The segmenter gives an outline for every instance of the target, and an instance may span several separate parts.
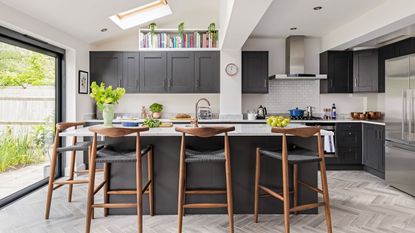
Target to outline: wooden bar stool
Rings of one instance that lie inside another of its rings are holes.
[[[50,173],[49,178],[47,199],[46,206],[45,219],[49,219],[52,197],[53,191],[65,185],[69,185],[68,196],[68,202],[72,202],[72,193],[74,184],[81,184],[88,183],[88,180],[75,180],[74,177],[75,173],[82,174],[88,173],[88,171],[75,171],[75,165],[76,151],[88,151],[89,155],[91,143],[93,142],[77,142],[77,137],[75,136],[72,137],[72,144],[68,146],[64,147],[58,147],[59,145],[60,132],[64,131],[70,128],[74,127],[75,129],[81,126],[83,127],[86,124],[83,122],[64,122],[60,123],[57,123],[55,127],[55,137],[54,141],[52,157],[50,163]],[[59,181],[55,181],[55,174],[57,159],[59,154],[62,154],[66,152],[72,152],[71,155],[69,177],[67,180]],[[104,142],[97,142],[98,146],[103,146]]]
[[[325,160],[321,140],[320,127],[302,127],[300,128],[272,128],[273,133],[282,133],[282,152],[271,150],[267,150],[259,148],[256,149],[256,162],[255,183],[254,206],[254,222],[258,223],[258,215],[260,191],[264,192],[268,195],[282,201],[284,210],[284,217],[285,233],[290,233],[289,218],[290,211],[296,213],[299,211],[316,208],[323,205],[325,206],[325,214],[327,227],[327,231],[331,233],[332,229],[330,209],[329,196],[327,181]],[[281,160],[282,164],[283,190],[282,194],[276,192],[271,189],[260,184],[260,155],[265,155],[269,157]],[[302,163],[319,163],[321,176],[322,189],[319,188],[298,180],[298,164]],[[287,140],[287,134],[305,138],[317,135],[318,154],[304,149],[296,149],[288,151]],[[298,206],[298,184],[301,184],[313,191],[323,194],[323,202],[302,205]],[[289,188],[289,164],[293,166],[293,190],[290,192]],[[294,194],[293,195],[293,207],[290,209],[290,193]]]
[[[137,208],[137,215],[138,231],[139,233],[143,232],[142,221],[142,198],[143,194],[149,194],[149,204],[150,216],[154,215],[153,194],[153,149],[151,145],[149,145],[142,147],[141,144],[140,132],[148,131],[149,127],[122,128],[124,127],[91,127],[90,131],[94,133],[90,163],[88,193],[86,221],[86,232],[90,233],[91,223],[94,208],[104,208],[104,215],[107,216],[109,208]],[[108,183],[109,167],[111,163],[135,163],[136,175],[136,189],[132,190],[108,190]],[[136,150],[131,152],[125,152],[115,151],[107,146],[97,152],[97,134],[108,137],[116,138],[125,136],[131,134],[135,134],[136,138]],[[109,195],[136,195],[137,203],[108,203],[109,199]],[[95,169],[96,163],[104,163],[104,181],[95,188]],[[143,189],[142,180],[142,165],[141,156],[148,155],[148,180]],[[94,204],[94,195],[102,188],[104,188],[104,202],[100,204]]]
[[[205,126],[203,127],[176,127],[176,131],[181,132],[182,133],[181,142],[180,157],[178,203],[178,232],[182,233],[182,225],[184,209],[189,208],[227,208],[229,221],[229,232],[234,233],[233,210],[233,204],[231,176],[230,154],[228,132],[235,130],[235,127],[209,127]],[[226,190],[187,190],[185,186],[186,174],[186,163],[205,163],[208,162],[225,162],[226,184]],[[207,138],[224,133],[224,150],[208,151],[199,151],[186,148],[186,134],[192,135],[198,137]],[[222,194],[227,196],[227,203],[197,203],[187,204],[185,203],[186,195],[193,195],[191,194],[200,195],[218,195]]]

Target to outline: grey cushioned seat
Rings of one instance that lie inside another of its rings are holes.
[[[288,151],[288,162],[291,164],[301,163],[320,162],[321,160],[318,156],[318,154],[312,151],[301,148],[297,148]],[[260,149],[260,153],[267,156],[281,160],[282,159],[282,155],[281,150],[276,150]]]
[[[127,152],[120,152],[112,150],[108,148],[104,148],[98,151],[97,152],[96,163],[120,163],[135,162],[136,160],[136,153],[135,151]],[[146,155],[152,147],[151,145],[147,145],[141,148],[141,156]]]
[[[185,152],[185,161],[186,163],[203,162],[225,162],[225,157],[224,150],[204,151],[199,151],[191,149],[186,149]]]
[[[86,141],[84,142],[78,142],[74,145],[70,145],[65,147],[60,147],[56,150],[59,152],[61,152],[74,151],[72,150],[79,151],[84,151],[88,150],[89,146],[92,145],[92,141]],[[98,148],[104,146],[104,142],[103,141],[99,141],[98,140],[97,145]]]

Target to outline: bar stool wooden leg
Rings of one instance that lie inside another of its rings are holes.
[[[283,201],[284,217],[285,233],[289,233],[290,231],[289,215],[290,213],[289,209],[290,209],[289,185],[288,158],[287,150],[286,145],[286,137],[284,134],[283,138],[282,161],[283,191]]]
[[[325,209],[325,214],[327,227],[327,231],[328,233],[332,233],[332,227],[331,218],[330,205],[328,188],[326,170],[324,158],[320,163],[320,172],[322,185],[323,197]]]
[[[254,222],[257,223],[258,221],[259,202],[259,190],[260,172],[260,152],[258,147],[256,150],[256,160],[255,179],[255,183],[254,202]]]
[[[226,186],[227,200],[227,204],[229,223],[229,228],[230,226],[229,232],[232,233],[234,232],[234,228],[233,209],[233,199],[232,188],[231,175],[230,152],[229,145],[229,141],[227,133],[225,133],[225,156],[226,176]]]
[[[293,199],[293,205],[294,207],[298,206],[298,189],[299,185],[298,180],[298,164],[294,164],[293,167]],[[293,213],[296,215],[299,213],[297,211]]]
[[[104,163],[104,181],[105,183],[103,188],[104,196],[104,203],[109,203],[109,197],[108,193],[109,187],[108,183],[109,177],[109,168],[110,164],[108,163]],[[108,208],[104,208],[104,217],[107,217],[109,212],[109,210]]]
[[[94,135],[94,140],[93,144],[91,148],[90,158],[89,169],[89,177],[88,192],[87,201],[86,222],[86,233],[89,233],[91,228],[91,223],[93,211],[94,195],[95,176],[96,162],[95,164],[96,158],[96,135]]]
[[[58,134],[56,134],[55,139],[53,152],[50,164],[50,173],[49,178],[48,189],[46,205],[45,219],[49,219],[50,210],[53,191],[55,178],[55,174],[57,158],[58,155],[57,150],[57,146],[59,142]]]
[[[137,207],[137,224],[138,232],[141,233],[143,232],[143,228],[142,207],[142,171],[141,154],[140,139],[138,135],[137,138],[137,143],[136,147],[137,149],[136,172],[136,179]]]
[[[183,185],[183,200],[182,198],[183,202],[182,201],[183,205],[183,216],[187,215],[186,214],[186,208],[185,210],[184,206],[186,203],[186,186],[187,188],[186,184],[187,180],[186,181],[187,175],[187,165],[188,164],[184,163],[184,171],[183,180],[184,178]]]
[[[184,194],[183,193],[185,189],[184,187],[185,175],[185,135],[183,134],[182,136],[180,154],[179,174],[179,181],[178,200],[178,233],[181,233],[182,231],[183,214],[183,210],[184,206],[183,201]]]
[[[149,212],[151,216],[154,216],[154,201],[153,196],[154,190],[154,186],[153,167],[153,150],[152,147],[148,153],[148,179],[152,181],[151,182],[149,186]]]
[[[70,167],[69,176],[69,180],[73,180],[74,178],[74,172],[76,155],[76,151],[74,149],[71,154]],[[73,185],[74,184],[69,184],[68,195],[68,202],[70,202],[72,201]]]

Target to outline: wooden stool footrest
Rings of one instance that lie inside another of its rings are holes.
[[[94,195],[105,185],[106,181],[101,182],[97,187],[96,187],[94,191]]]
[[[95,208],[134,208],[138,205],[134,203],[103,203],[101,204],[93,204],[92,207]]]
[[[261,185],[258,185],[259,188],[265,192],[273,197],[274,197],[282,201],[284,200],[283,196],[280,194],[275,192],[269,188]]]
[[[226,194],[226,190],[186,190],[185,193],[187,195],[222,195]]]
[[[227,208],[227,204],[223,203],[195,203],[191,204],[184,204],[183,207],[186,208],[217,208]]]
[[[294,212],[306,210],[311,209],[318,208],[319,206],[323,206],[326,204],[323,202],[318,202],[320,203],[316,203],[301,205],[297,206],[290,209],[290,212]]]
[[[149,180],[144,187],[142,191],[143,195],[148,189],[149,191],[149,187],[152,181],[150,180]]]
[[[64,185],[65,184],[80,184],[89,183],[89,181],[87,180],[65,180],[63,181],[55,181],[54,184],[60,185],[60,184]]]
[[[308,188],[316,192],[323,194],[323,191],[321,189],[314,187],[311,185],[302,181],[298,181],[299,184],[303,185],[303,186]]]
[[[89,170],[80,170],[78,171],[74,171],[75,174],[88,174],[89,172]],[[105,170],[103,169],[96,169],[96,172],[102,172]]]
[[[110,190],[112,191],[108,191],[107,194],[110,195],[135,195],[137,194],[136,190]]]

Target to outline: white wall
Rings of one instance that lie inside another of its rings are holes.
[[[270,113],[286,113],[290,109],[296,107],[304,108],[308,105],[315,107],[315,112],[319,113],[323,112],[323,108],[331,107],[332,103],[336,103],[338,113],[347,115],[352,111],[383,110],[380,94],[319,94],[319,81],[289,80],[291,81],[271,80],[270,85],[269,94],[242,94],[242,110],[245,114],[249,110],[256,109],[260,105],[265,105]],[[242,50],[247,51],[269,51],[269,75],[285,73],[285,38],[250,38],[245,43]],[[321,42],[320,38],[305,38],[305,73],[319,73],[319,54],[321,50],[320,46]]]

